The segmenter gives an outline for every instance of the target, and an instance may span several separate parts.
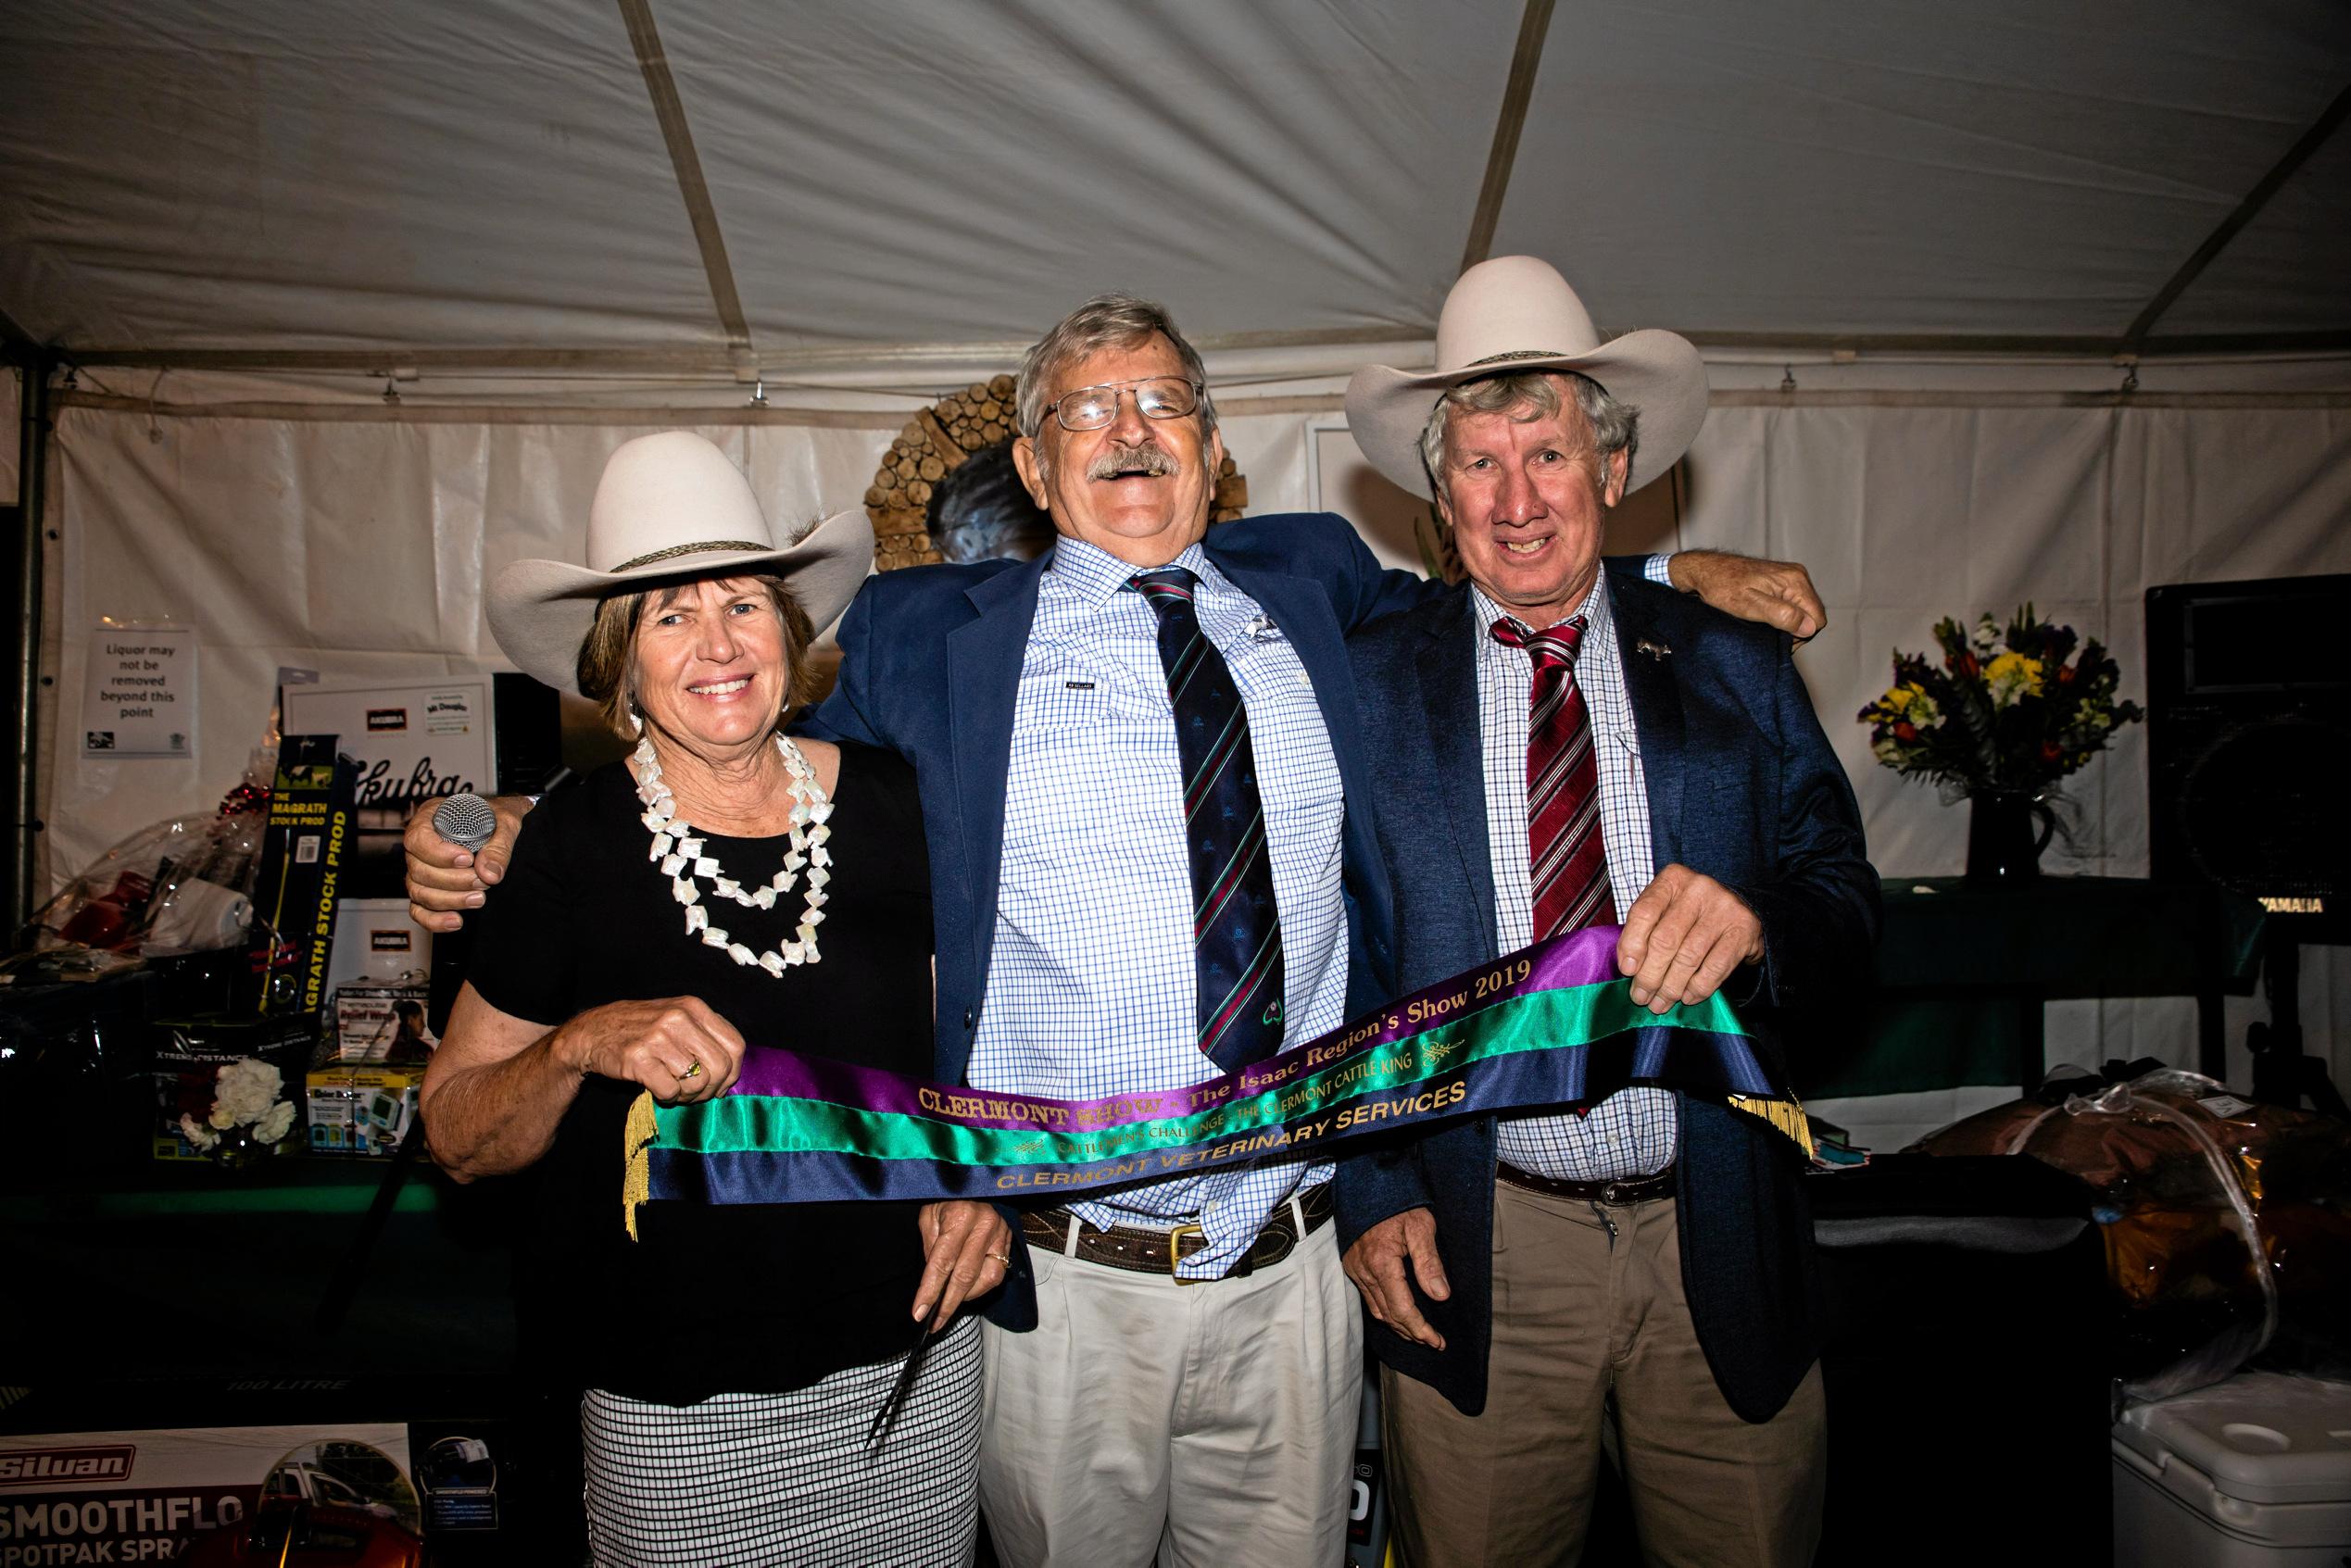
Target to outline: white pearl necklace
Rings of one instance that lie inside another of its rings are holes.
[[[755,966],[780,979],[787,967],[820,961],[816,928],[823,921],[831,857],[825,847],[833,806],[825,797],[808,759],[788,738],[779,734],[775,738],[788,773],[791,801],[789,845],[781,871],[768,883],[752,889],[725,875],[715,858],[703,854],[704,843],[687,822],[676,816],[673,795],[665,783],[650,738],[641,740],[634,754],[640,799],[647,808],[640,818],[654,837],[649,857],[672,881],[673,896],[685,909],[685,932],[708,946],[724,950],[737,964]],[[712,893],[747,908],[772,910],[780,896],[789,893],[801,868],[807,866],[807,889],[795,939],[761,953],[731,938],[727,931],[711,923],[709,908],[702,903],[698,879],[710,878]]]

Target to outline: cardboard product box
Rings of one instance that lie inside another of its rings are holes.
[[[410,921],[406,896],[387,898],[343,897],[338,905],[328,974],[330,990],[354,985],[425,985],[432,967],[432,935]]]
[[[333,1024],[330,1039],[335,1059],[342,1062],[421,1066],[439,1043],[425,1021],[429,989],[421,984],[393,985],[346,985],[334,992]]]
[[[299,1014],[314,1020],[322,1015],[330,997],[327,979],[337,905],[343,896],[351,850],[355,763],[338,751],[333,734],[285,734],[274,771],[255,900],[257,972],[260,979],[258,1010],[266,1015]]]
[[[0,1561],[11,1563],[121,1562],[274,1562],[327,1560],[286,1552],[288,1524],[295,1530],[293,1545],[342,1547],[344,1562],[412,1561],[424,1524],[405,1424],[346,1423],[333,1425],[154,1429],[39,1434],[0,1437],[0,1486],[8,1486],[8,1533],[0,1543]],[[381,1539],[395,1555],[364,1555],[354,1549]]]
[[[316,1020],[300,1015],[269,1018],[223,1017],[161,1021],[157,1026],[152,1070],[156,1112],[151,1152],[157,1160],[198,1160],[214,1157],[190,1141],[180,1123],[183,1114],[206,1128],[219,1098],[220,1069],[245,1060],[259,1061],[276,1072],[279,1081],[278,1097],[294,1107],[286,1133],[268,1148],[284,1152],[300,1148],[307,1140],[304,1119],[306,1074],[319,1045]],[[265,1152],[260,1145],[248,1152]]]
[[[351,897],[401,897],[404,863],[400,840],[409,811],[421,802],[459,793],[497,794],[492,676],[484,673],[406,681],[337,679],[285,687],[282,699],[286,730],[337,734],[341,751],[356,760],[354,850],[346,884]]]
[[[0,1414],[0,1566],[80,1562],[346,1565],[426,1561],[444,1568],[511,1568],[515,1564],[583,1560],[555,1543],[577,1537],[578,1466],[556,1442],[565,1431],[504,1382],[441,1379],[411,1368],[393,1375],[193,1378],[107,1385],[61,1374],[59,1386],[31,1387]]]
[[[316,1154],[389,1157],[416,1126],[423,1067],[329,1061],[313,1068],[307,1076],[309,1147]]]

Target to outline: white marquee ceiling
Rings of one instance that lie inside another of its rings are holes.
[[[1115,285],[1160,295],[1204,339],[1342,344],[1424,337],[1465,253],[1528,8],[1523,0],[1198,0],[1145,6],[1066,0],[811,0],[755,6],[718,0],[69,0],[11,16],[0,56],[0,307],[26,335],[83,353],[346,350],[371,356],[693,355],[746,369],[888,362],[909,345],[1018,345],[1088,292]],[[1491,247],[1553,258],[1612,326],[1663,325],[1716,340],[2117,339],[2351,83],[2351,7],[2337,0],[2061,6],[2036,0],[1721,0],[1547,6],[1548,16]],[[2351,333],[2351,131],[2321,143],[2162,317],[2156,336]],[[700,245],[648,82],[665,66],[706,184],[716,247]],[[659,29],[647,73],[627,13]]]

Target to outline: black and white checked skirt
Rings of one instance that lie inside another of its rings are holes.
[[[724,1394],[685,1408],[643,1402],[592,1389],[581,1402],[587,1524],[593,1559],[598,1565],[788,1565],[792,1568],[962,1568],[973,1561],[977,1523],[976,1479],[982,1391],[979,1323],[968,1317],[933,1345],[897,1425],[878,1454],[866,1454],[865,1431],[897,1379],[899,1362],[851,1368],[789,1394]]]

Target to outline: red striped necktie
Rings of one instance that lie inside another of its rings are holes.
[[[1615,923],[1617,917],[1606,861],[1593,734],[1586,703],[1575,678],[1575,665],[1588,621],[1580,615],[1537,633],[1510,617],[1495,621],[1490,633],[1499,643],[1526,650],[1533,665],[1526,779],[1530,879],[1533,901],[1533,942],[1589,925]]]

